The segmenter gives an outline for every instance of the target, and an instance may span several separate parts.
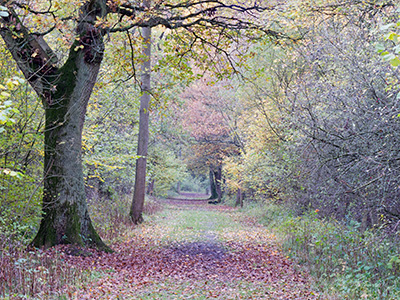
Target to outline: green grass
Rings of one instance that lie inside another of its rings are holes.
[[[273,288],[268,288],[265,284],[259,283],[253,283],[245,281],[235,282],[228,282],[201,280],[193,282],[174,280],[170,280],[163,282],[149,285],[137,293],[137,297],[140,299],[216,299],[273,299]]]
[[[198,209],[196,210],[183,210],[169,209],[167,208],[153,221],[164,230],[163,239],[170,241],[177,241],[181,240],[194,241],[204,238],[204,235],[212,235],[220,237],[225,230],[239,230],[244,228],[240,223],[232,221],[232,216],[229,214],[224,214],[218,211],[210,211]]]

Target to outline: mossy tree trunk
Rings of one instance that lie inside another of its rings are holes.
[[[49,247],[58,244],[69,243],[94,246],[104,248],[105,246],[93,228],[88,212],[81,159],[82,133],[86,109],[99,69],[99,63],[85,61],[83,50],[76,53],[72,48],[68,61],[57,73],[56,92],[51,95],[51,102],[45,103],[45,114],[46,118],[45,139],[43,216],[39,231],[32,245]]]
[[[87,105],[95,83],[103,56],[104,46],[101,33],[94,25],[96,17],[105,15],[105,1],[90,1],[81,8],[80,22],[77,28],[78,40],[71,46],[68,58],[62,67],[57,67],[57,59],[42,37],[31,34],[11,7],[7,10],[9,15],[1,19],[3,25],[0,32],[7,47],[26,78],[42,100],[46,115],[45,138],[43,214],[39,230],[32,243],[34,246],[47,248],[59,244],[69,243],[94,247],[105,250],[109,250],[94,229],[88,213],[84,184],[81,156],[81,138]]]

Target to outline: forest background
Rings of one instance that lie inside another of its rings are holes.
[[[197,45],[183,29],[168,30],[155,27],[152,33],[152,88],[151,92],[149,152],[147,158],[147,193],[155,197],[176,196],[182,191],[209,191],[214,199],[248,207],[272,224],[277,217],[286,236],[287,248],[297,249],[297,258],[307,260],[318,275],[332,281],[327,269],[344,269],[341,286],[350,286],[354,293],[363,293],[360,282],[382,297],[394,292],[389,287],[399,287],[397,276],[400,271],[397,230],[400,221],[399,146],[400,91],[399,87],[400,15],[397,5],[390,1],[288,1],[276,1],[257,15],[260,22],[278,35],[236,31],[235,44],[223,41],[216,47],[207,41],[207,30],[198,33]],[[82,152],[85,187],[90,212],[97,231],[103,237],[118,219],[128,222],[127,212],[133,190],[139,126],[140,80],[136,74],[143,60],[141,28],[130,31],[130,36],[121,31],[107,36],[105,56],[87,110],[82,137]],[[18,69],[6,47],[2,43],[0,60],[1,68],[0,145],[0,221],[3,249],[11,243],[29,244],[37,232],[42,212],[45,116],[40,100]],[[37,13],[29,21],[40,31],[53,26],[55,21],[76,8],[61,1],[53,1],[55,16]],[[60,45],[70,44],[75,37],[67,35],[63,24],[58,24],[57,33],[46,41],[56,49]],[[0,6],[0,17],[8,17],[7,7]],[[106,207],[112,207],[108,216],[101,215]],[[116,5],[122,5],[122,1],[111,1]]]

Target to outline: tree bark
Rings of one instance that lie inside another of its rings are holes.
[[[10,16],[2,19],[3,25],[0,32],[14,59],[28,81],[42,100],[45,109],[46,123],[45,128],[43,213],[39,230],[32,243],[34,246],[47,248],[59,244],[74,244],[94,247],[104,250],[109,250],[94,229],[88,212],[84,184],[81,155],[81,138],[87,105],[95,83],[103,56],[104,46],[101,33],[93,25],[97,16],[103,16],[105,1],[99,0],[89,2],[82,7],[81,18],[77,30],[79,38],[71,47],[68,59],[61,68],[55,66],[55,57],[50,48],[42,38],[30,34],[27,28],[23,25],[14,11],[9,7]]]
[[[235,204],[235,208],[236,207],[240,206],[242,209],[243,205],[243,193],[241,189],[239,188],[238,187],[236,200]]]
[[[210,190],[211,194],[209,198],[210,200],[217,199],[218,197],[217,189],[216,186],[214,178],[214,173],[212,169],[210,168],[209,174],[210,186]]]
[[[216,170],[214,170],[214,178],[216,189],[218,201],[218,203],[220,203],[222,199],[222,185],[221,187],[222,179],[222,166],[218,166]]]
[[[89,64],[84,61],[84,52],[77,53],[72,49],[69,59],[64,67],[59,71],[60,81],[56,86],[58,91],[50,98],[52,103],[46,103],[45,110],[46,121],[45,134],[44,184],[43,207],[43,216],[38,234],[33,241],[33,245],[38,247],[42,246],[47,247],[63,243],[86,245],[105,249],[106,247],[93,228],[88,211],[84,186],[81,155],[81,139],[87,104],[97,77],[100,64]]]
[[[146,186],[146,173],[147,157],[149,134],[149,106],[151,98],[150,92],[151,88],[151,27],[143,27],[143,47],[142,52],[144,59],[142,64],[141,85],[142,95],[140,101],[139,129],[138,144],[136,166],[134,194],[130,212],[131,221],[135,224],[143,223],[143,218],[142,214],[144,205]],[[144,7],[149,8],[151,0],[144,0],[143,3]]]
[[[153,179],[148,183],[147,188],[147,194],[151,196],[154,194],[155,180]]]

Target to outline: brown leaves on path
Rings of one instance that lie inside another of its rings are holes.
[[[166,240],[160,243],[157,230],[151,236],[148,229],[145,235],[137,235],[129,241],[113,245],[115,252],[110,254],[94,251],[88,256],[72,256],[65,250],[62,256],[68,266],[92,270],[93,279],[88,285],[69,293],[70,298],[83,299],[243,299],[319,299],[311,290],[308,276],[297,270],[293,263],[282,254],[272,236],[261,226],[244,226],[240,229],[232,230],[225,228],[219,232],[211,232],[219,236],[211,236],[209,231],[195,241],[176,241]],[[195,214],[197,209],[206,209],[207,206],[196,205],[193,209]],[[221,214],[229,213],[233,210],[221,207]]]

